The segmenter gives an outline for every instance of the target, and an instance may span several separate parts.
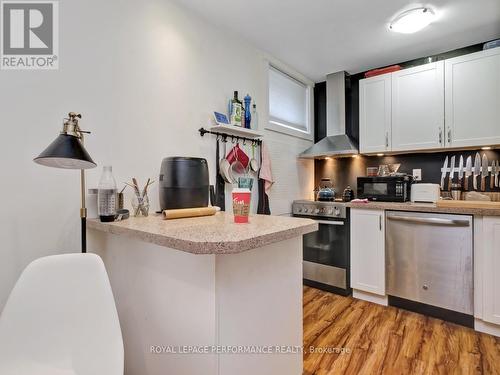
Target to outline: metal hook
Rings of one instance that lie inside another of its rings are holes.
[[[243,144],[245,147],[247,139],[245,138],[243,138]]]

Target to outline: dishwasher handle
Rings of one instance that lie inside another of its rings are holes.
[[[401,216],[394,216],[388,215],[386,219],[396,221],[401,221],[418,224],[429,224],[434,225],[453,226],[466,227],[470,226],[470,220],[449,219],[437,218],[433,217],[425,218],[421,217]]]

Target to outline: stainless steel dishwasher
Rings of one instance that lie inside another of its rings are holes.
[[[387,294],[402,299],[472,316],[473,312],[473,224],[472,216],[398,211],[387,211],[386,216],[386,272]]]

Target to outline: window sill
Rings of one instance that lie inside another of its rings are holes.
[[[312,133],[308,133],[278,125],[272,122],[269,122],[265,127],[265,129],[286,135],[295,137],[310,141],[313,141],[314,138]]]

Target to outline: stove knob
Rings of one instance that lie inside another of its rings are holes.
[[[340,210],[337,208],[335,208],[334,213],[335,216],[340,216]]]
[[[304,212],[307,213],[308,211],[308,209],[306,208],[304,208]]]
[[[302,208],[299,207],[297,210],[299,213],[302,212]]]
[[[317,208],[315,210],[314,208],[314,213],[317,214],[321,211]]]
[[[328,208],[326,211],[327,214],[330,215],[333,213],[333,209],[332,208]]]

